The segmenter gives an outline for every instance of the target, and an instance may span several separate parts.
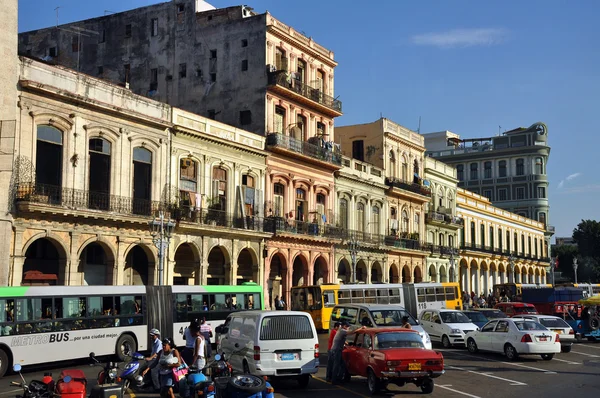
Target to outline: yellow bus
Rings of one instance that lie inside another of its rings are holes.
[[[462,309],[462,299],[458,283],[452,282],[450,283],[361,284],[326,284],[314,286],[301,286],[293,287],[291,291],[291,309],[307,312],[311,315],[317,329],[328,330],[332,309],[336,304],[355,303],[397,304],[403,307],[416,318],[420,312],[426,309],[444,308],[451,309]]]

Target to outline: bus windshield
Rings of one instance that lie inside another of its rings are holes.
[[[319,286],[309,286],[311,287],[297,288],[293,288],[291,294],[291,310],[297,311],[318,310],[322,308],[321,289]]]
[[[374,310],[370,311],[376,326],[402,326],[402,317],[407,316],[410,324],[414,326],[418,324],[414,318],[405,310]]]

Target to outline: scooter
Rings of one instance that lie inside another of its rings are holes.
[[[202,372],[207,368],[199,369],[193,366],[189,368],[188,373],[179,383],[179,394],[181,398],[191,398],[193,391],[195,396],[200,397],[214,398],[216,393],[214,383]]]
[[[16,363],[13,367],[13,371],[19,374],[21,378],[22,382],[21,383],[14,381],[10,384],[16,386],[23,388],[23,394],[15,396],[18,398],[50,398],[53,394],[48,388],[48,384],[43,382],[44,381],[33,380],[28,384],[25,379],[21,373],[21,365]]]
[[[103,366],[103,369],[98,373],[97,380],[97,384],[113,384],[116,382],[118,370],[118,362],[108,362],[104,363],[104,364],[97,359],[94,352],[91,352],[89,355],[92,361],[91,366]]]
[[[147,389],[152,386],[151,375],[149,371],[146,376],[142,376],[142,372],[147,366],[144,355],[137,352],[131,355],[131,359],[123,368],[117,378],[117,381],[121,383],[124,393],[126,393],[128,389],[133,388],[140,390]]]

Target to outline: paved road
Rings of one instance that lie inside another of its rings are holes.
[[[597,396],[600,389],[600,343],[585,343],[574,345],[571,353],[558,355],[551,361],[545,361],[538,357],[524,357],[515,362],[509,362],[503,356],[491,354],[471,354],[463,349],[439,349],[445,354],[446,374],[436,380],[436,387],[431,397],[511,397],[515,396],[542,397]],[[275,385],[277,398],[285,398],[324,397],[328,398],[369,397],[365,379],[354,377],[350,383],[340,386],[334,386],[325,382],[325,367],[311,381],[306,390],[299,390],[295,382],[281,382]],[[40,378],[45,371],[51,371],[56,377],[62,368],[75,367],[85,370],[92,385],[99,368],[87,366],[85,360],[59,366],[50,365],[43,367],[29,368],[24,374],[27,379]],[[9,375],[0,380],[0,398],[13,397],[20,391],[9,385],[10,381],[19,379],[17,375]],[[389,392],[381,396],[422,395],[420,389],[411,384],[401,388],[392,385]],[[326,335],[320,336],[323,366],[326,360]],[[155,394],[138,394],[136,398],[157,398]]]

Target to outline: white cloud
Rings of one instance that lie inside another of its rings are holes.
[[[563,189],[565,185],[566,182],[571,181],[581,176],[583,174],[579,172],[568,175],[565,179],[564,179],[560,181],[557,188],[559,189]]]
[[[474,28],[470,29],[455,29],[444,32],[431,32],[413,36],[411,40],[414,44],[419,45],[435,46],[442,48],[467,47],[478,46],[489,46],[498,44],[503,42],[507,35],[506,30],[498,28]]]

